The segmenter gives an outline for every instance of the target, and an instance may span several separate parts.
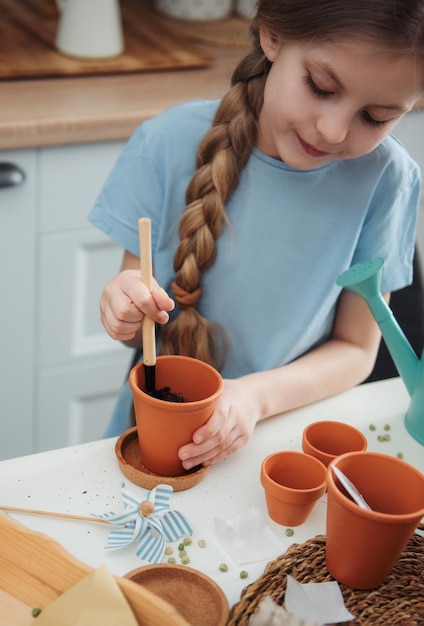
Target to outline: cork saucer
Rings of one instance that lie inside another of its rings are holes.
[[[176,608],[179,613],[193,626],[224,626],[227,622],[229,614],[229,607],[227,599],[221,588],[210,578],[199,571],[184,565],[160,564],[153,564],[144,566],[131,571],[124,576],[146,588],[160,597]]]
[[[133,427],[126,431],[120,436],[115,445],[115,453],[122,473],[132,482],[137,485],[151,490],[159,484],[166,484],[172,486],[175,491],[181,491],[191,488],[202,480],[208,471],[208,467],[199,466],[178,476],[165,476],[154,473],[145,467],[141,459],[138,441],[137,428]]]

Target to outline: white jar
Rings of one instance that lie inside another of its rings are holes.
[[[232,8],[232,0],[155,0],[155,9],[161,13],[176,18],[187,20],[212,20],[224,18],[230,15]]]
[[[236,12],[238,16],[246,18],[252,18],[256,12],[257,0],[236,0]]]

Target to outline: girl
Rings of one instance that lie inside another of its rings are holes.
[[[161,352],[187,354],[216,365],[224,377],[224,393],[212,417],[179,452],[185,468],[214,463],[236,451],[249,440],[258,421],[340,392],[364,380],[372,369],[381,336],[363,299],[336,286],[337,275],[354,263],[379,255],[385,259],[382,287],[386,296],[411,282],[420,179],[418,168],[390,132],[405,113],[411,110],[424,91],[424,0],[261,0],[251,25],[252,49],[234,71],[231,88],[221,101],[197,101],[176,106],[142,125],[131,138],[108,179],[89,219],[125,249],[120,273],[106,285],[100,303],[102,322],[110,336],[131,346],[140,346],[140,325],[145,314],[159,323]],[[137,221],[142,215],[151,217],[156,284],[151,295],[139,277]],[[131,394],[126,383],[106,435],[117,435],[130,426]]]

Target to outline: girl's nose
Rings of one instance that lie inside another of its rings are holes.
[[[333,110],[329,110],[319,116],[316,125],[318,131],[327,144],[334,144],[336,145],[342,143],[346,138],[349,132],[350,126],[350,119],[346,116],[341,114],[337,115]]]

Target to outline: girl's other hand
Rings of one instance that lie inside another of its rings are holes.
[[[241,378],[233,380],[224,380],[224,388],[214,412],[206,424],[201,427],[194,433],[192,442],[181,447],[179,451],[179,456],[185,469],[188,470],[200,464],[208,466],[229,456],[247,443],[250,439],[260,415],[260,410],[256,405],[247,381]]]

